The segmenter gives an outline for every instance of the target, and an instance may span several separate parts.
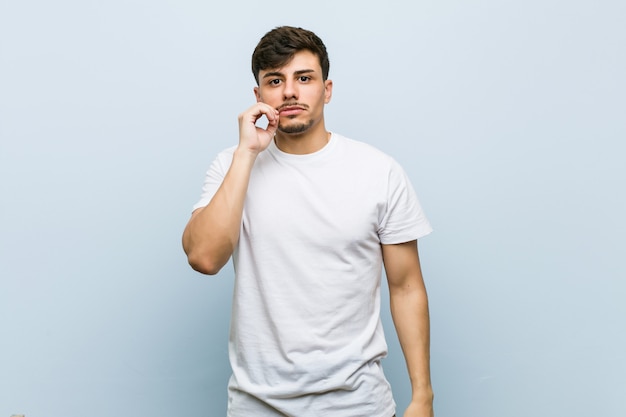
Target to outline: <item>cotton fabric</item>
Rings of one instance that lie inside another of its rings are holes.
[[[229,356],[233,373],[229,383],[228,417],[323,416],[343,417],[366,416],[386,417],[395,414],[395,402],[379,361],[388,353],[380,318],[380,292],[382,265],[381,244],[396,244],[418,239],[432,231],[407,175],[394,159],[371,146],[333,133],[327,145],[317,152],[305,155],[286,154],[273,143],[258,156],[252,171],[244,208],[239,242],[233,254],[235,283],[229,343]],[[231,163],[235,146],[219,154],[207,173],[201,198],[194,208],[205,207],[218,189]]]

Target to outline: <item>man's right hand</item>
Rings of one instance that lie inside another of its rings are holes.
[[[191,266],[199,272],[212,275],[217,273],[229,260],[238,242],[244,203],[251,170],[255,162],[256,156],[268,147],[273,138],[278,126],[278,111],[263,102],[259,102],[239,115],[240,144],[233,156],[232,162],[220,186],[207,206],[198,209],[193,212],[183,234],[183,246]],[[263,116],[268,118],[268,126],[264,129],[256,126],[256,122]]]
[[[240,114],[238,118],[239,122],[240,148],[245,149],[255,154],[258,154],[267,148],[273,139],[278,126],[279,115],[277,110],[270,106],[262,102],[258,102]],[[265,115],[269,123],[265,129],[257,126],[256,122]]]

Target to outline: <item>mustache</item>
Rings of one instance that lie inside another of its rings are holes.
[[[291,103],[285,103],[278,107],[277,110],[279,111],[285,108],[292,107],[300,107],[306,109],[307,109],[310,107],[306,104],[297,102],[293,102]]]

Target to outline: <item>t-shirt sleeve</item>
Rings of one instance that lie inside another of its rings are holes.
[[[228,149],[220,153],[214,160],[206,173],[199,202],[192,206],[192,211],[205,206],[208,205],[222,183],[225,175],[229,168],[232,161],[232,157],[234,148]]]
[[[406,173],[397,162],[392,161],[388,176],[388,182],[387,203],[386,208],[379,226],[379,237],[382,244],[398,244],[421,238],[432,232],[432,228],[424,212],[413,187]]]

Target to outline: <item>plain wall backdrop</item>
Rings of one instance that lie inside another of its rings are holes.
[[[237,142],[237,114],[254,102],[250,56],[261,35],[276,26],[286,24],[309,28],[320,35],[329,49],[335,96],[325,112],[329,129],[374,145],[395,157],[405,168],[436,231],[419,243],[431,304],[432,328],[432,372],[438,417],[622,416],[626,414],[626,221],[626,146],[626,3],[619,0],[435,1],[203,2],[195,0],[58,0],[1,1],[0,6],[0,417],[110,417],[115,415],[213,417],[225,415],[228,376],[227,337],[233,273],[230,264],[216,277],[205,277],[189,269],[179,241],[199,194],[205,171],[218,151]],[[383,365],[395,391],[399,417],[410,400],[410,387],[385,298],[383,308],[390,353]]]

